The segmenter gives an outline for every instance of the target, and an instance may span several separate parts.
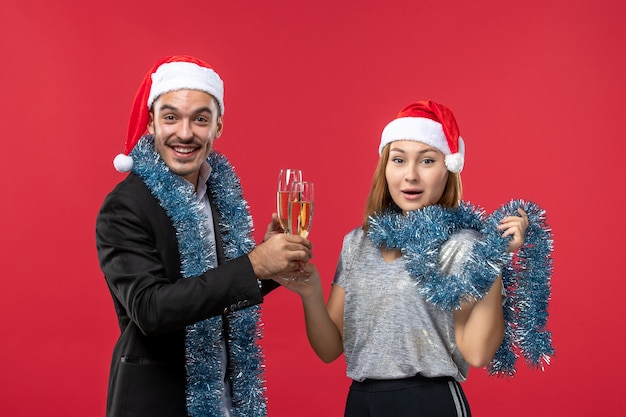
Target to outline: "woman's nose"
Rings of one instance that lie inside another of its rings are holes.
[[[419,178],[417,170],[413,167],[407,167],[405,174],[405,179],[408,181],[415,181]]]

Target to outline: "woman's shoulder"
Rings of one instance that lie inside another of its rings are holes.
[[[472,253],[475,244],[480,238],[481,234],[477,230],[471,229],[460,229],[452,234],[447,241],[443,243],[439,251],[439,264],[441,268],[449,273],[453,272],[457,274],[462,270],[465,261],[468,260]]]
[[[447,241],[443,242],[440,252],[445,252],[459,254],[463,253],[464,254],[470,252],[476,242],[480,239],[481,235],[477,230],[471,229],[461,229],[451,234]]]
[[[481,233],[477,230],[469,228],[465,229],[461,229],[451,234],[449,240],[456,241],[463,241],[474,242],[481,238]]]
[[[364,231],[362,227],[356,227],[350,231],[344,236],[342,248],[342,255],[347,258],[350,258],[366,256],[379,250],[369,237],[367,231]]]
[[[364,233],[363,228],[360,226],[354,228],[348,232],[346,233],[345,238],[352,237],[359,237],[363,235]]]
[[[347,244],[351,244],[361,240],[366,236],[366,234],[361,226],[360,226],[351,230],[347,233],[344,235],[344,239],[343,240],[344,246]]]

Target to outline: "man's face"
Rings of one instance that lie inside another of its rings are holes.
[[[212,149],[214,140],[221,135],[223,125],[216,100],[209,94],[201,91],[184,89],[166,93],[157,98],[153,104],[147,131],[155,137],[155,149],[172,172],[183,177],[196,186],[200,168]]]

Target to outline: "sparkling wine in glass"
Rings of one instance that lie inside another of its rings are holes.
[[[301,170],[288,168],[284,169],[281,169],[279,175],[278,180],[277,203],[277,212],[282,229],[286,232],[288,231],[289,194],[293,183],[300,182],[302,181],[302,175]]]
[[[303,181],[293,183],[289,194],[288,209],[288,233],[299,235],[306,238],[309,234],[312,220],[314,204],[314,185],[312,182]]]

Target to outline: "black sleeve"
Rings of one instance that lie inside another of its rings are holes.
[[[261,285],[261,292],[263,296],[265,296],[277,288],[281,286],[279,284],[273,280],[263,280]]]
[[[96,241],[100,265],[112,293],[118,304],[118,314],[125,313],[145,334],[150,335],[176,330],[209,317],[261,303],[262,295],[255,275],[247,255],[234,259],[206,272],[199,277],[183,278],[180,273],[180,261],[174,228],[164,211],[148,192],[144,195],[138,186],[131,192],[114,192],[105,199],[96,222]]]

